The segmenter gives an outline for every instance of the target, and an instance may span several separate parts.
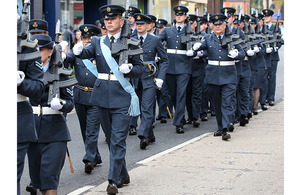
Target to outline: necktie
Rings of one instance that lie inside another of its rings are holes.
[[[178,26],[177,28],[178,34],[180,32],[181,28],[181,26]]]
[[[218,38],[221,43],[221,39],[222,39],[220,35],[219,34]]]
[[[111,44],[114,43],[115,38],[113,37],[115,36],[111,36],[110,41]]]
[[[140,40],[140,44],[142,47],[143,43],[143,37],[141,35]]]

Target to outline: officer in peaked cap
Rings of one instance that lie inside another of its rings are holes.
[[[99,37],[95,37],[91,40],[91,44],[83,48],[81,45],[75,45],[73,49],[73,53],[82,59],[88,59],[93,58],[96,60],[96,64],[98,75],[93,87],[93,91],[89,102],[99,107],[100,113],[100,122],[106,136],[110,154],[110,165],[108,175],[108,185],[106,190],[108,194],[114,194],[118,193],[118,188],[130,183],[130,179],[126,167],[125,154],[126,156],[126,140],[131,117],[139,115],[139,101],[134,89],[128,79],[140,77],[144,71],[144,65],[139,55],[134,55],[129,58],[127,63],[119,64],[119,56],[111,56],[111,47],[113,43],[120,43],[121,39],[121,26],[124,20],[121,16],[125,11],[123,7],[116,5],[106,5],[99,8],[99,10],[102,14],[108,33],[106,36]],[[138,47],[133,45],[128,45],[129,49],[132,50],[138,49]]]
[[[164,82],[165,78],[166,71],[168,66],[168,59],[167,54],[159,38],[155,36],[153,36],[147,32],[147,23],[150,19],[149,17],[141,14],[135,14],[134,16],[137,27],[138,34],[134,38],[139,39],[144,52],[143,56],[144,64],[145,71],[141,77],[132,79],[133,85],[135,86],[136,90],[139,95],[141,107],[141,120],[140,127],[138,132],[138,136],[140,140],[140,148],[145,149],[149,143],[155,142],[155,138],[153,130],[152,122],[154,118],[154,109],[155,103],[156,87],[161,88]],[[160,61],[159,66],[156,64],[155,59],[156,56],[160,57]]]
[[[201,42],[197,42],[193,45],[193,49],[197,51],[204,49],[207,51],[208,59],[208,64],[206,67],[205,77],[205,81],[208,85],[210,93],[212,94],[213,100],[215,106],[215,110],[218,127],[218,131],[215,132],[214,136],[222,136],[222,140],[227,140],[231,138],[230,134],[228,132],[231,124],[230,123],[232,102],[231,102],[234,95],[236,91],[237,77],[237,72],[235,64],[235,60],[241,60],[245,58],[245,54],[242,48],[238,44],[235,49],[230,51],[226,48],[222,47],[221,41],[225,33],[226,25],[225,20],[228,18],[223,14],[217,14],[210,17],[210,21],[214,24],[213,27],[213,33],[204,37]]]
[[[100,112],[97,106],[91,104],[89,100],[93,91],[93,86],[97,78],[98,73],[95,64],[96,63],[93,58],[83,60],[77,57],[70,51],[66,56],[65,62],[69,65],[75,69],[75,76],[78,82],[74,87],[74,103],[77,115],[79,120],[81,132],[83,140],[85,147],[85,154],[82,160],[85,165],[84,167],[84,171],[89,174],[93,171],[95,166],[102,163],[101,156],[98,149],[98,140],[100,128]],[[97,36],[100,32],[100,30],[97,26],[90,24],[84,24],[79,27],[82,37],[83,47],[86,47],[90,42],[93,36]]]
[[[29,28],[28,32],[31,34],[31,37],[36,34],[44,34],[48,35],[48,22],[44,20],[38,19],[34,19],[29,21]]]
[[[134,36],[137,33],[136,28],[135,20],[133,16],[133,15],[137,13],[141,13],[141,10],[135,7],[131,6],[129,6],[128,14],[129,16],[128,18],[130,22],[131,31],[132,35],[130,36]]]
[[[175,110],[173,125],[176,126],[176,133],[180,134],[184,133],[183,124],[184,126],[184,118],[186,99],[186,90],[190,76],[192,71],[189,57],[186,54],[186,44],[181,44],[181,37],[185,36],[185,21],[187,17],[188,8],[184,6],[175,6],[173,9],[175,13],[176,25],[169,28],[165,28],[163,32],[157,36],[163,41],[167,41],[167,51],[169,59],[169,64],[166,76],[166,83],[170,93],[172,101],[168,101],[169,104],[174,104]],[[172,110],[172,107],[168,107]]]
[[[245,22],[249,23],[250,16],[246,14],[244,14],[244,22]],[[245,24],[246,24],[247,23],[245,23]]]
[[[231,7],[223,7],[225,8],[221,8],[220,11],[220,12],[226,16],[227,18],[227,20],[230,26],[232,27],[234,19],[234,14],[236,11],[236,9]]]
[[[271,54],[271,65],[268,72],[268,88],[267,99],[270,106],[273,106],[274,104],[275,97],[276,83],[276,75],[278,62],[280,59],[278,53],[278,51],[282,44],[281,42],[278,42],[273,44],[273,51]],[[266,24],[266,27],[268,28],[268,32],[271,36],[273,34],[275,29],[275,25],[272,22],[272,15],[275,13],[271,10],[269,9],[265,9],[261,11],[264,15],[264,19]],[[280,34],[282,34],[281,33],[280,29],[278,29]]]
[[[167,20],[163,19],[158,19],[156,23],[156,27],[158,28],[158,34],[160,34],[164,29],[167,25],[168,24]]]
[[[103,18],[106,19],[110,19],[114,18],[118,16],[123,16],[121,15],[125,12],[125,8],[121,7],[123,6],[115,5],[106,5],[104,6],[103,6],[99,8],[99,12],[102,13]]]
[[[107,30],[105,25],[104,20],[102,17],[100,20],[100,25],[98,25],[101,31],[101,36],[103,36],[107,34]]]
[[[147,22],[148,24],[148,28],[147,29],[148,33],[152,34],[153,36],[155,33],[155,27],[157,18],[155,16],[149,14],[145,16],[148,16],[150,19],[151,20]]]

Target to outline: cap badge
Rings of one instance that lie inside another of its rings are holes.
[[[179,6],[177,10],[180,11],[181,9]]]
[[[141,20],[141,16],[139,14],[137,17],[137,20]]]
[[[130,6],[129,11],[132,11],[132,8]]]
[[[88,30],[87,26],[85,26],[84,31],[84,32],[88,32]]]
[[[35,38],[34,42],[38,43],[38,40],[36,39]]]
[[[215,19],[218,20],[218,16],[215,16]]]
[[[161,24],[161,21],[159,19],[158,23]]]
[[[34,22],[32,26],[35,28],[39,26],[38,25],[37,22]]]
[[[107,12],[110,12],[111,10],[111,8],[109,7],[107,7]]]

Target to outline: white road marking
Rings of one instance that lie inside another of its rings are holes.
[[[96,186],[85,186],[83,187],[78,189],[72,192],[67,194],[68,195],[78,195]]]

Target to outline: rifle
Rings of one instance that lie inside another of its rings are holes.
[[[196,37],[198,36],[194,36],[192,31],[191,26],[192,21],[190,21],[187,17],[185,32],[185,36],[181,37],[181,43],[186,44],[186,50],[189,51],[187,50],[192,50],[192,47],[195,41],[193,40],[198,38]]]
[[[112,47],[111,52],[112,52],[112,56],[115,57],[119,56],[119,65],[126,64],[128,63],[128,57],[130,56],[143,54],[143,52],[142,48],[135,49],[133,50],[129,50],[129,45],[131,45],[138,46],[140,42],[131,40],[130,36],[131,34],[130,21],[128,20],[129,12],[129,0],[127,0],[126,3],[126,11],[125,16],[124,23],[122,27],[120,38],[121,42],[118,42],[112,43]]]
[[[231,28],[229,23],[227,23],[225,31],[225,35],[222,39],[221,43],[223,48],[224,47],[228,46],[227,47],[228,49],[228,53],[231,50],[235,49],[235,46],[245,42],[244,40],[240,39],[240,35],[241,29],[239,28],[237,32],[239,34],[232,34]]]
[[[63,69],[63,63],[61,54],[62,50],[60,43],[59,45],[60,24],[60,20],[58,19],[56,26],[55,40],[55,44],[51,57],[49,64],[49,68],[51,68],[50,72],[48,71],[44,73],[44,85],[49,85],[48,104],[49,106],[53,98],[58,97],[56,98],[60,98],[60,88],[64,88],[69,87],[78,83],[76,79],[76,78],[69,79],[64,81],[60,81],[60,75],[71,75],[73,71],[69,70]]]
[[[40,57],[40,52],[37,50],[33,52],[29,53],[23,54],[22,53],[23,48],[30,48],[35,49],[37,45],[37,43],[35,42],[28,42],[27,39],[28,25],[29,21],[28,14],[28,8],[30,4],[30,0],[25,0],[24,3],[24,5],[22,10],[22,14],[18,22],[17,23],[17,68],[19,71],[19,65],[21,61],[30,61],[39,59],[41,56]]]
[[[207,21],[208,27],[207,25],[206,32],[207,34],[211,34],[211,31],[209,25],[209,13],[207,13]]]
[[[279,22],[280,8],[278,11],[277,20],[273,33],[273,39],[271,40],[274,40],[274,47],[278,46],[275,44],[280,43],[283,45],[284,43],[284,39],[283,41],[282,37],[279,27]]]

